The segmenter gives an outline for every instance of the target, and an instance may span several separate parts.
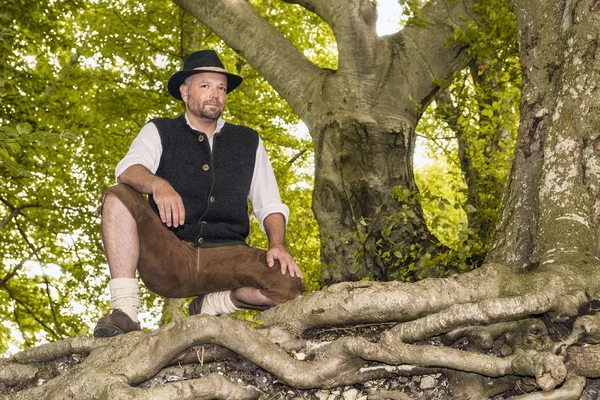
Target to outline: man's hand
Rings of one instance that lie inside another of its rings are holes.
[[[277,260],[280,262],[281,269],[281,273],[285,275],[287,272],[292,277],[302,278],[302,274],[300,269],[292,257],[289,253],[284,246],[279,245],[275,245],[270,247],[266,255],[267,259],[267,263],[269,267],[273,267],[275,263],[274,261]]]
[[[154,201],[157,205],[160,217],[163,223],[170,227],[172,226],[176,228],[180,225],[183,225],[185,221],[185,211],[181,196],[179,195],[167,181],[161,179],[152,185],[152,193]]]

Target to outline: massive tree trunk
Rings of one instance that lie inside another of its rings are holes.
[[[487,260],[519,268],[533,267],[547,269],[560,264],[580,266],[597,264],[600,202],[600,137],[598,133],[600,101],[598,85],[600,81],[600,54],[598,47],[600,36],[600,8],[597,1],[561,2],[527,1],[514,1],[518,24],[523,81],[521,101],[521,121],[512,172],[496,237]]]
[[[365,0],[338,0],[325,2],[310,0],[289,1],[316,13],[331,26],[338,46],[338,69],[334,71],[319,68],[309,61],[247,2],[175,0],[175,2],[215,32],[231,47],[252,64],[292,107],[309,128],[315,147],[315,185],[313,208],[321,232],[323,276],[326,283],[360,279],[366,277],[383,280],[396,276],[399,268],[417,260],[438,244],[425,225],[419,202],[413,201],[416,190],[412,170],[412,157],[415,139],[415,127],[422,112],[438,90],[433,80],[449,78],[453,72],[465,66],[468,61],[459,46],[447,46],[446,41],[453,31],[471,18],[470,1],[446,2],[428,6],[421,10],[430,23],[427,28],[408,27],[393,35],[382,38],[375,33],[376,8],[373,2]],[[252,26],[251,34],[239,35],[248,26]],[[399,199],[393,195],[395,186],[402,194]]]

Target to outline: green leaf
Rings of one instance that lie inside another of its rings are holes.
[[[2,126],[1,128],[0,126],[0,131],[6,135],[8,137],[15,138],[13,137],[18,137],[19,135],[16,129],[12,127],[8,126]]]
[[[41,142],[45,145],[52,146],[56,145],[60,143],[60,136],[59,136],[55,134],[49,134],[47,135],[46,135],[41,138]]]
[[[67,129],[61,133],[61,137],[69,140],[73,140],[77,139],[77,135],[75,134],[71,131]]]
[[[24,122],[26,123],[21,123],[17,124],[16,129],[19,135],[29,134],[32,130],[32,126],[28,123]]]
[[[7,141],[3,144],[6,146],[14,153],[15,152],[17,152],[22,148],[16,140],[10,140],[8,141]]]
[[[35,142],[39,141],[42,136],[42,133],[38,132],[34,132],[36,133],[23,134],[22,137],[26,140],[31,143],[35,143]]]
[[[489,118],[492,118],[494,115],[493,111],[489,109],[485,109],[481,111],[481,114]]]

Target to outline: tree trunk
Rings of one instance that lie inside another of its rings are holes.
[[[600,202],[600,138],[598,134],[600,101],[598,84],[600,76],[600,53],[598,49],[600,38],[600,9],[596,1],[550,3],[526,0],[514,2],[518,23],[523,82],[521,101],[521,121],[512,172],[498,229],[488,260],[520,268],[533,267],[547,268],[562,263],[573,265],[597,263]]]
[[[445,42],[455,29],[473,18],[470,1],[433,4],[424,7],[421,11],[430,24],[426,27],[407,27],[396,34],[381,38],[375,34],[376,8],[372,2],[363,0],[321,2],[314,0],[287,1],[302,6],[315,13],[331,26],[338,46],[338,69],[334,71],[319,68],[309,61],[284,37],[262,18],[250,4],[246,2],[173,0],[215,32],[231,47],[237,51],[277,90],[309,128],[315,148],[315,189],[312,207],[321,230],[323,277],[326,284],[365,278],[385,280],[392,278],[411,279],[425,272],[416,270],[420,261],[428,251],[433,251],[438,244],[426,227],[418,200],[412,170],[412,156],[415,138],[414,129],[421,114],[437,92],[436,80],[449,78],[453,72],[466,66],[468,60],[462,48]],[[253,28],[253,35],[238,35],[249,23]],[[264,52],[265,43],[272,51]]]

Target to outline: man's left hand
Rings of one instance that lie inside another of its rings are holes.
[[[273,267],[277,259],[280,263],[281,269],[281,273],[285,275],[287,272],[292,277],[297,277],[301,279],[302,275],[301,271],[297,264],[287,250],[282,246],[273,246],[268,249],[266,256],[267,258],[267,263],[269,267]]]

